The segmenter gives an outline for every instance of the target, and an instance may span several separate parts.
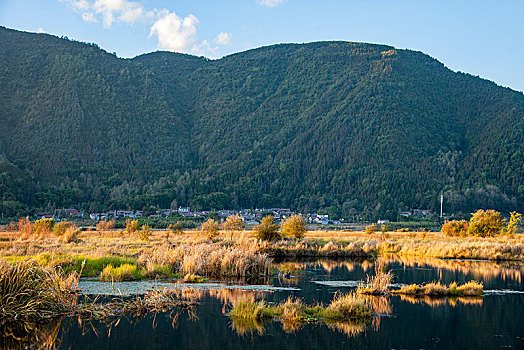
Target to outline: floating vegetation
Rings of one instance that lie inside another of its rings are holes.
[[[337,293],[331,303],[327,306],[319,305],[310,306],[305,304],[299,299],[290,297],[283,302],[276,304],[269,303],[263,300],[257,301],[243,299],[235,301],[229,315],[232,320],[232,326],[240,335],[251,332],[263,334],[264,330],[264,323],[273,320],[280,321],[285,332],[294,332],[303,325],[309,323],[322,323],[331,328],[335,328],[348,335],[355,335],[360,333],[364,330],[366,322],[378,314],[375,309],[376,303],[368,297],[362,296],[355,293]],[[386,311],[390,310],[389,306],[385,307],[383,303],[379,303],[381,308]]]
[[[419,296],[433,296],[437,297],[448,296],[481,296],[483,293],[483,286],[482,282],[470,281],[461,285],[454,282],[448,285],[442,284],[439,282],[433,282],[419,285],[417,284],[413,284],[402,286],[400,289],[391,291],[392,294],[399,294]]]
[[[233,318],[238,317],[246,319],[262,320],[267,319],[277,319],[285,323],[298,323],[313,322],[325,319],[332,320],[344,320],[356,318],[370,318],[376,314],[366,298],[361,297],[354,293],[346,293],[348,294],[337,293],[331,303],[326,307],[321,305],[311,306],[305,305],[301,300],[290,297],[283,303],[275,304],[270,304],[263,300],[258,302],[247,300],[240,300],[234,304],[232,309],[229,314]]]

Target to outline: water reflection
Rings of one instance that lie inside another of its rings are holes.
[[[481,297],[452,297],[438,298],[426,296],[422,297],[417,297],[409,295],[400,295],[400,300],[413,304],[424,304],[428,306],[434,307],[438,307],[447,305],[453,307],[457,306],[458,304],[469,305],[473,305],[482,306],[484,299]]]
[[[296,323],[266,322],[229,318],[228,313],[232,305],[241,300],[257,301],[264,299],[269,303],[282,301],[292,296],[302,299],[309,305],[320,303],[327,305],[337,291],[348,291],[355,286],[332,284],[338,281],[359,281],[373,271],[374,263],[369,261],[344,261],[323,260],[304,262],[288,262],[277,264],[279,274],[268,282],[269,286],[257,286],[227,283],[208,283],[206,287],[169,284],[171,288],[182,287],[180,297],[198,302],[194,314],[148,314],[139,319],[131,316],[113,319],[107,322],[65,319],[42,325],[29,325],[0,329],[0,349],[67,348],[77,349],[116,348],[128,350],[146,348],[157,349],[177,348],[184,349],[257,349],[278,348],[299,349],[322,348],[404,348],[409,349],[426,348],[447,349],[451,343],[453,348],[467,349],[498,348],[505,346],[524,349],[524,318],[519,311],[524,303],[524,294],[490,294],[484,297],[450,298],[415,298],[411,296],[369,297],[369,302],[380,316],[367,321]],[[396,283],[423,283],[442,278],[443,283],[479,279],[490,284],[487,289],[502,290],[506,288],[522,290],[521,276],[524,271],[523,265],[478,261],[455,261],[436,259],[408,259],[404,257],[387,256],[388,269],[394,270]],[[461,332],[455,332],[442,325],[452,325]],[[294,288],[279,288],[285,284]],[[330,284],[319,284],[313,282],[330,282]],[[160,284],[150,284],[156,289]]]
[[[386,254],[381,260],[385,261],[386,265],[400,266],[403,271],[411,271],[414,269],[437,271],[437,280],[442,280],[444,271],[455,275],[472,276],[469,278],[488,282],[495,280],[499,280],[512,283],[518,285],[522,285],[522,277],[524,274],[524,264],[517,262],[501,262],[466,260],[455,260],[431,258],[413,258],[391,254]],[[279,276],[283,276],[283,272],[289,271],[291,277],[301,277],[305,270],[323,270],[326,274],[339,273],[341,269],[345,275],[368,273],[372,273],[375,263],[368,260],[356,261],[318,260],[307,262],[282,262],[275,265],[280,272]],[[283,284],[290,285],[298,285],[297,279],[290,278],[288,279],[281,279]]]
[[[490,281],[496,279],[500,279],[503,281],[509,281],[518,284],[522,284],[522,276],[524,273],[524,264],[517,262],[502,262],[484,261],[462,260],[454,260],[427,258],[418,259],[390,254],[382,258],[388,263],[393,263],[402,264],[404,270],[412,268],[427,268],[438,269],[440,273],[440,278],[442,278],[441,271],[444,270],[457,274],[470,275],[474,278],[485,281]]]
[[[21,349],[54,349],[57,342],[57,338],[60,328],[61,320],[56,320],[41,324],[37,324],[28,322],[12,323],[0,322],[0,348],[16,350]]]

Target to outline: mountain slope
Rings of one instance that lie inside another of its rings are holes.
[[[7,175],[3,198],[6,212],[30,208],[77,204],[89,210],[107,207],[169,206],[173,200],[199,208],[284,206],[306,211],[324,210],[335,216],[396,217],[399,210],[417,207],[437,209],[439,192],[444,192],[449,211],[468,211],[485,205],[506,211],[524,209],[524,95],[469,75],[452,72],[437,61],[421,53],[380,45],[340,42],[275,45],[212,60],[160,51],[125,61],[89,45],[45,35],[24,33],[0,28],[0,73],[0,153],[5,161],[27,175],[25,181],[34,187],[33,196],[14,194],[19,186]]]

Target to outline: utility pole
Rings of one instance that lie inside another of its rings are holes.
[[[443,216],[443,194],[441,194],[440,213],[440,218],[444,217]]]

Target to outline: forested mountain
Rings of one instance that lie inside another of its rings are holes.
[[[396,218],[399,211],[411,208],[438,209],[439,193],[444,193],[447,212],[467,212],[480,207],[524,211],[524,94],[479,78],[447,69],[443,64],[422,53],[380,45],[344,42],[275,45],[243,52],[215,60],[167,52],[157,52],[123,60],[92,45],[43,34],[34,34],[0,28],[0,212],[8,216],[33,210],[74,205],[89,211],[111,208],[139,209],[152,206],[189,205],[196,209],[255,207],[287,207],[303,211],[321,211],[340,217]]]

